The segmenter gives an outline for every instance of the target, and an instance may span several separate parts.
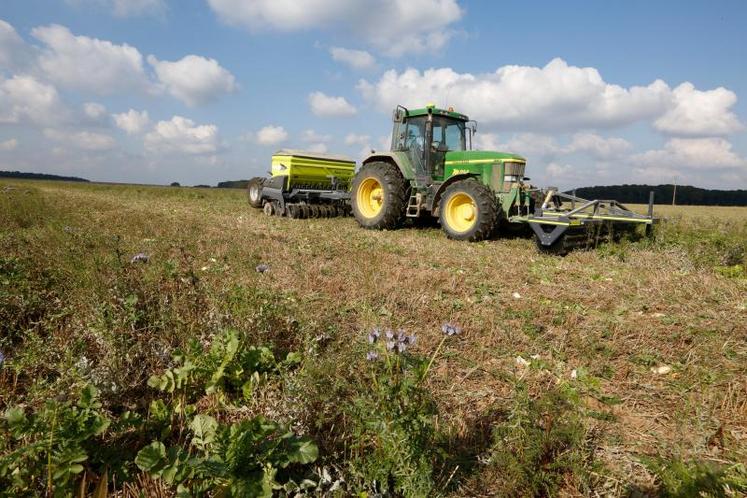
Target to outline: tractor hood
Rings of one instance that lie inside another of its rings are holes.
[[[476,164],[495,163],[501,161],[509,161],[526,162],[526,159],[519,155],[508,153],[492,151],[454,151],[446,153],[445,158],[446,165],[457,165]]]

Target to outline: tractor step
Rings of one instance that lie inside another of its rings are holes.
[[[423,196],[420,192],[410,196],[408,203],[406,212],[406,216],[409,217],[416,218],[420,216],[421,210],[423,206]]]

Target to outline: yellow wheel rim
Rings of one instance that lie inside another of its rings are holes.
[[[381,184],[376,178],[370,177],[363,180],[360,184],[357,191],[356,199],[359,212],[366,218],[375,218],[380,212],[384,202],[384,192]]]
[[[466,232],[472,228],[477,223],[477,206],[475,201],[470,195],[461,192],[453,195],[449,198],[444,208],[445,221],[451,229],[457,232]]]

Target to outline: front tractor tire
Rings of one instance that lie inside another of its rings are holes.
[[[495,231],[498,223],[498,207],[495,195],[490,188],[473,178],[455,182],[447,187],[439,203],[439,217],[442,228],[450,239],[471,241],[475,242],[490,238]]]
[[[353,180],[351,200],[353,214],[360,226],[369,229],[393,229],[399,227],[404,219],[407,202],[407,185],[398,168],[390,163],[382,162],[371,162],[363,166]]]
[[[255,177],[250,179],[247,185],[247,195],[249,203],[252,207],[257,208],[262,208],[262,189],[264,181],[264,178],[259,177]]]

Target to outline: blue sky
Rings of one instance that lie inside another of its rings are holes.
[[[399,103],[412,107],[431,102],[452,106],[478,120],[477,146],[524,154],[534,184],[565,187],[619,183],[677,183],[720,188],[747,188],[747,3],[741,0],[704,2],[582,1],[548,2],[433,0],[4,0],[0,6],[0,169],[69,174],[104,181],[198,184],[265,174],[272,152],[283,147],[342,153],[358,159],[368,150],[388,147],[391,107]]]

